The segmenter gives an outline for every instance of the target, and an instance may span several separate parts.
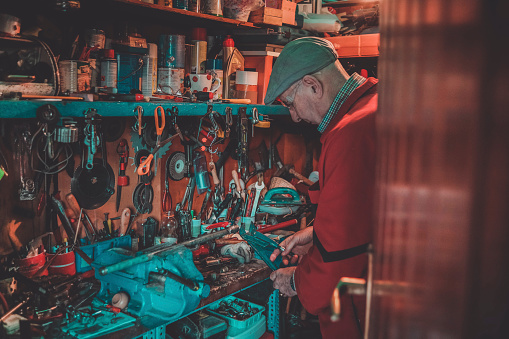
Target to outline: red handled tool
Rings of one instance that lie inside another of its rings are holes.
[[[121,198],[122,186],[129,186],[129,177],[125,175],[128,162],[129,154],[129,147],[127,143],[126,139],[121,139],[117,147],[117,153],[119,156],[119,172],[117,182],[116,210],[119,211],[119,209]]]

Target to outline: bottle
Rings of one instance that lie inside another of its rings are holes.
[[[230,92],[233,87],[233,83],[231,83],[232,77],[230,76],[238,70],[244,70],[244,58],[238,49],[234,45],[234,41],[229,34],[223,43],[223,68],[224,72],[223,77],[223,98],[227,99],[233,97]]]
[[[198,194],[201,194],[207,191],[210,187],[210,181],[208,172],[207,167],[207,162],[205,156],[200,152],[195,152],[193,159],[193,163],[196,182],[196,186]]]
[[[166,215],[162,219],[160,233],[161,231],[161,243],[176,243],[178,236],[178,223],[174,216],[174,214],[172,211],[168,211]]]

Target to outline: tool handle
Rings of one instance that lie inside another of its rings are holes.
[[[69,206],[74,212],[77,215],[79,215],[81,209],[75,197],[72,193],[68,193],[65,198]]]
[[[251,99],[223,99],[222,101],[227,103],[242,104],[250,104],[252,103]]]
[[[263,233],[261,234],[266,233],[281,229],[283,228],[297,224],[297,219],[291,219],[291,220],[283,222],[273,225],[258,229],[258,232]]]
[[[162,135],[162,132],[165,126],[165,112],[163,107],[161,106],[157,106],[154,111],[154,117],[155,121],[156,133],[158,136]],[[159,124],[159,112],[161,116],[161,124]]]
[[[143,109],[141,106],[137,106],[136,109],[136,110],[138,114],[138,135],[141,136],[142,134],[142,129],[143,129],[142,125]]]
[[[151,165],[151,162],[154,157],[153,153],[152,155],[151,153],[139,166],[137,170],[137,174],[141,176],[143,175],[147,175],[149,173]]]
[[[216,169],[215,164],[212,160],[210,163],[209,161],[209,166],[212,176],[214,185],[217,186],[221,183],[218,177]]]
[[[233,170],[232,171],[232,177],[235,183],[237,192],[239,193],[243,201],[244,199],[245,201],[245,194],[242,189],[240,183],[240,182],[237,171]]]
[[[117,178],[117,185],[120,186],[128,186],[129,184],[129,177],[124,175],[119,175]]]
[[[293,169],[290,169],[289,172],[293,175],[300,180],[301,180],[306,184],[310,186],[314,184],[314,182],[310,180],[301,174],[297,172]]]
[[[125,235],[130,221],[130,217],[131,213],[129,208],[125,208],[122,212],[121,214],[121,218],[119,230],[119,236],[121,236]]]

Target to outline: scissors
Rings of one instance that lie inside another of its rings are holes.
[[[156,141],[156,145],[152,152],[139,166],[137,171],[138,175],[147,175],[150,170],[152,160],[160,148],[172,140],[178,134],[176,134],[165,140],[161,141],[162,132],[165,126],[165,112],[162,106],[157,106],[154,111],[155,126],[156,130],[157,137]],[[159,124],[159,113],[161,116],[161,124]]]

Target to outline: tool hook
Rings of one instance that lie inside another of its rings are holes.
[[[133,131],[138,131],[139,135],[141,135],[141,131],[146,127],[146,122],[142,127],[141,125],[142,117],[144,113],[144,110],[142,106],[137,106],[134,110],[134,115],[136,119],[136,121],[132,128]]]

